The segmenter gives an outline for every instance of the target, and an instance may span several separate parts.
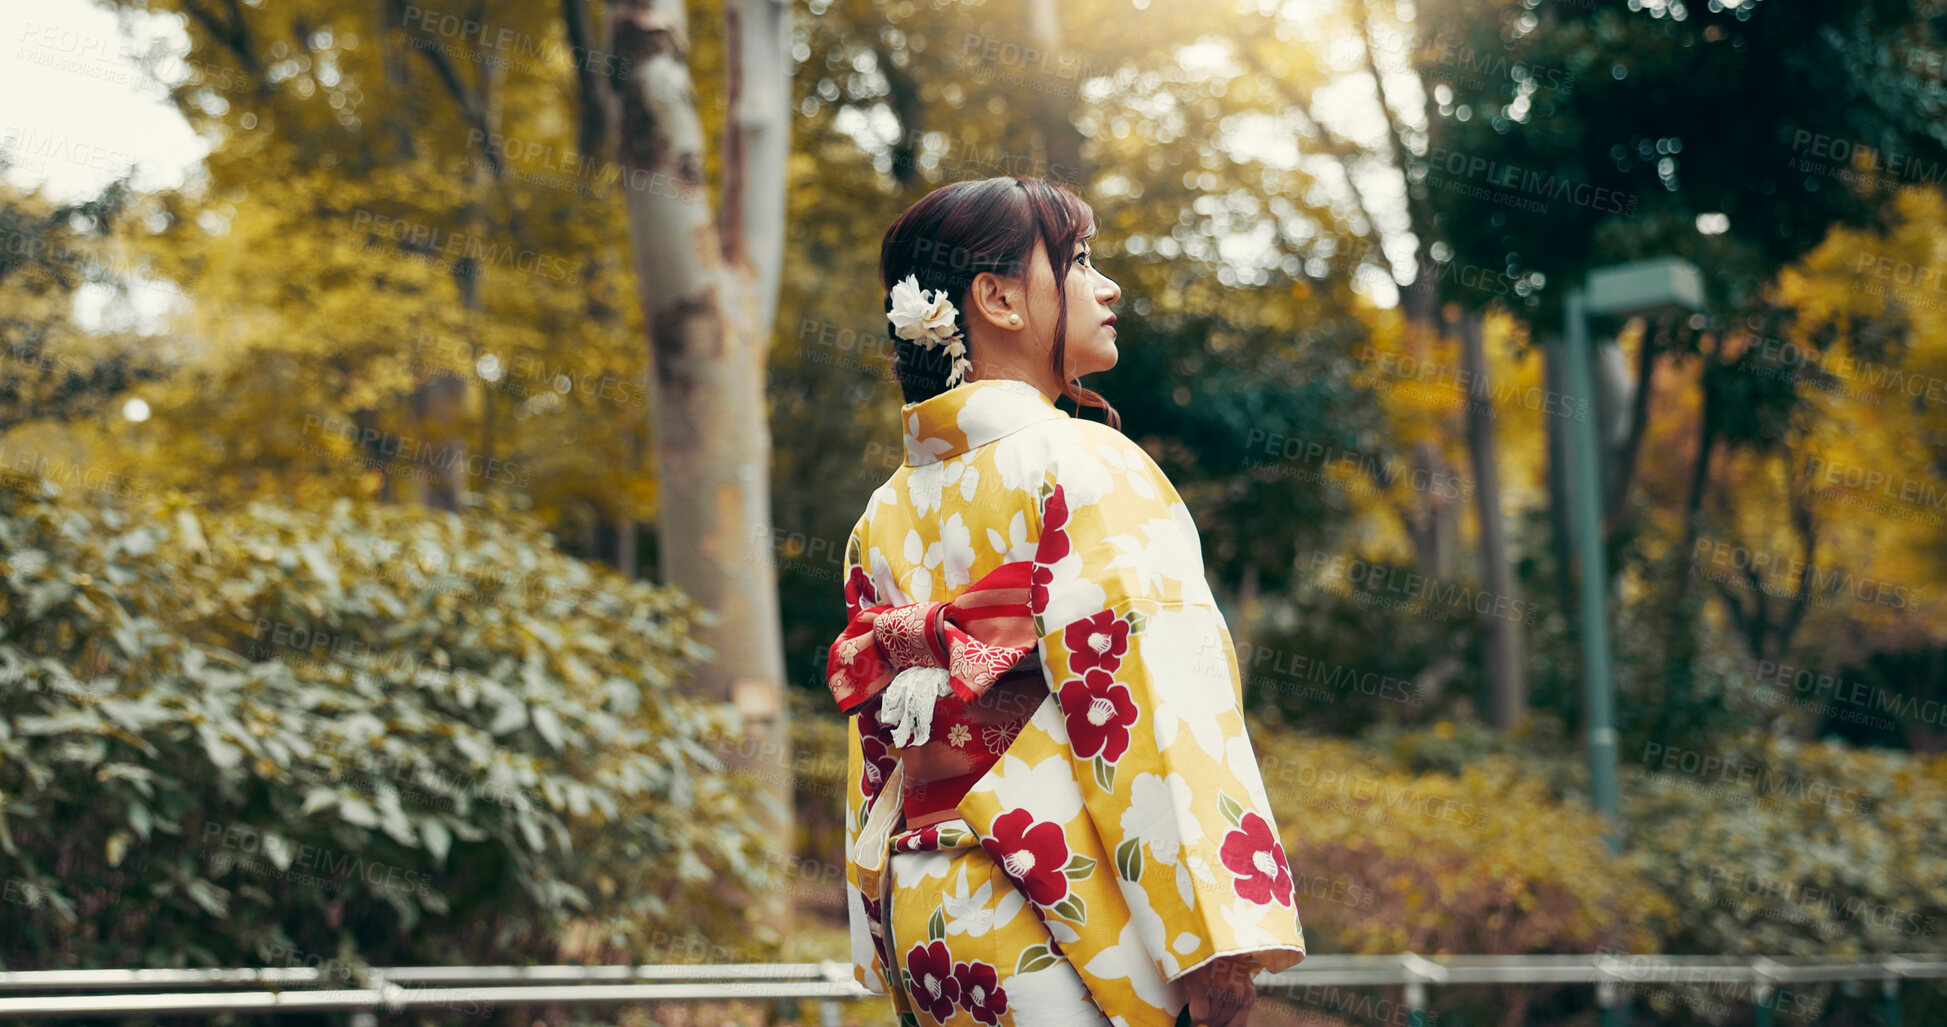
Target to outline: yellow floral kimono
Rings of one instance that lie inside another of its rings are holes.
[[[864,713],[848,733],[847,893],[855,976],[868,990],[890,995],[904,1024],[1173,1026],[1187,1001],[1182,975],[1221,956],[1248,954],[1257,969],[1285,970],[1306,955],[1295,890],[1240,710],[1243,688],[1228,628],[1205,579],[1198,531],[1175,489],[1143,449],[1107,425],[1070,416],[1026,381],[972,381],[903,409],[905,462],[872,496],[847,545],[848,606],[946,601],[1005,562],[1034,560],[1031,608],[1047,693],[1010,741],[954,731],[951,744],[987,745],[999,758],[958,803],[958,818],[927,827],[926,850],[890,853],[890,909],[862,888],[855,842],[882,790],[900,752]]]

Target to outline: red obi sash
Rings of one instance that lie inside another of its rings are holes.
[[[1039,668],[1038,637],[1027,604],[1034,562],[1020,559],[994,569],[950,602],[864,605],[875,598],[868,578],[858,573],[848,585],[848,603],[855,612],[828,654],[827,681],[840,710],[856,717],[866,762],[866,792],[874,799],[896,760],[904,760],[906,785],[903,806],[907,831],[916,830],[956,817],[958,802],[998,759],[1049,692]],[[916,666],[947,669],[950,694],[937,699],[927,742],[901,750],[892,742],[890,729],[877,720],[877,699],[900,671]]]

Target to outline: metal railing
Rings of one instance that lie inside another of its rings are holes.
[[[822,1024],[837,1025],[842,1002],[874,997],[855,983],[851,963],[826,961],[818,963],[721,965],[400,967],[363,970],[358,987],[332,987],[342,978],[318,968],[85,970],[0,972],[0,1019],[266,1012],[346,1012],[373,1024],[377,1015],[415,1009],[442,1008],[471,1013],[499,1006],[525,1004],[626,1004],[671,1001],[778,999],[817,1000]],[[1410,1024],[1425,1024],[1427,988],[1491,984],[1585,984],[1593,986],[1606,1022],[1617,1022],[1627,990],[1643,984],[1711,984],[1742,988],[1762,1025],[1770,1023],[1776,1000],[1795,984],[1879,980],[1888,1024],[1899,1024],[1900,981],[1947,978],[1947,954],[1884,955],[1851,959],[1812,957],[1603,955],[1427,957],[1406,953],[1383,956],[1313,954],[1295,968],[1255,979],[1261,993],[1318,996],[1317,989],[1401,986]]]

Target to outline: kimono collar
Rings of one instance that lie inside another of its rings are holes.
[[[1033,384],[1015,379],[977,379],[954,387],[928,399],[903,405],[905,464],[911,467],[925,466],[966,452],[1037,422],[1070,417]]]

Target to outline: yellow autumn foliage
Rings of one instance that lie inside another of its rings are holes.
[[[1459,774],[1417,773],[1391,755],[1346,739],[1316,737],[1272,721],[1253,717],[1252,734],[1285,841],[1309,937],[1317,951],[1369,953],[1540,953],[1590,951],[1599,945],[1637,950],[1654,944],[1656,925],[1678,912],[1644,877],[1641,856],[1611,857],[1602,841],[1603,821],[1590,808],[1559,798],[1549,780],[1510,755],[1494,754],[1463,768]]]

